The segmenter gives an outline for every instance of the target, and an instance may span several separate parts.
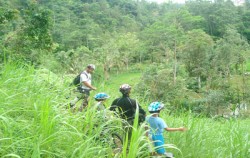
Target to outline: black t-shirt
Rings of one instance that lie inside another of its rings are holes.
[[[133,119],[135,111],[136,111],[136,102],[135,100],[130,98],[126,96],[123,96],[123,97],[115,99],[112,104],[110,108],[111,112],[112,111],[118,110],[121,117],[122,118],[127,120],[132,119]],[[146,114],[144,110],[143,110],[139,104],[138,103],[139,109],[139,113],[144,115]]]

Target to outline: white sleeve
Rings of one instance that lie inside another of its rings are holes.
[[[80,82],[88,81],[87,75],[83,73],[80,75]]]

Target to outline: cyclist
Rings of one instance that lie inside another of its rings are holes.
[[[139,109],[139,122],[143,122],[145,119],[146,113],[136,101],[136,100],[130,98],[131,88],[132,87],[128,84],[122,84],[119,89],[119,90],[122,94],[122,97],[118,98],[113,101],[111,106],[110,109],[111,111],[115,111],[117,108],[121,118],[127,121],[129,125],[133,125],[134,118],[137,106]],[[125,129],[128,134],[128,138],[130,139],[132,130],[131,127],[131,126],[124,125],[125,127]]]
[[[105,93],[99,93],[94,96],[94,97],[97,102],[95,106],[95,108],[99,111],[107,109],[106,108],[104,104],[104,103],[110,96]]]
[[[94,97],[94,98],[97,102],[94,107],[96,110],[97,108],[97,114],[95,117],[99,118],[99,125],[103,125],[104,122],[105,124],[107,125],[103,126],[102,131],[99,138],[97,138],[97,140],[99,139],[103,143],[108,143],[107,145],[111,146],[113,150],[113,154],[116,154],[121,152],[122,150],[123,141],[120,135],[114,131],[113,132],[114,128],[109,128],[109,127],[105,122],[107,122],[112,116],[110,111],[108,110],[106,110],[105,102],[109,97],[109,95],[105,93],[97,93]],[[95,125],[98,126],[98,124]],[[109,123],[111,123],[110,121]]]
[[[85,71],[82,72],[80,76],[80,82],[81,86],[79,87],[78,88],[77,93],[78,93],[74,100],[72,102],[71,100],[70,107],[73,108],[74,108],[76,103],[80,100],[83,99],[83,102],[81,106],[80,107],[79,111],[80,111],[84,110],[82,109],[88,106],[89,97],[91,89],[92,90],[96,90],[96,87],[92,86],[91,82],[92,82],[91,74],[93,73],[95,69],[95,65],[91,64],[90,64],[86,67]]]
[[[164,104],[163,104],[159,102],[152,102],[148,107],[148,111],[152,114],[146,117],[146,122],[149,124],[150,128],[149,134],[153,142],[156,149],[156,153],[162,156],[166,156],[166,157],[170,158],[174,157],[172,153],[167,153],[163,147],[164,143],[163,131],[165,130],[170,132],[173,131],[184,131],[187,129],[183,127],[176,128],[172,128],[168,127],[164,120],[161,118],[159,116],[160,111],[164,108]]]

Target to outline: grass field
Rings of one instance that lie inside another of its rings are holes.
[[[109,131],[121,131],[121,124],[119,119],[112,117],[107,120],[102,120],[94,109],[90,108],[82,113],[74,113],[62,106],[70,100],[65,98],[70,90],[67,83],[60,77],[46,70],[36,70],[32,67],[27,65],[13,64],[8,64],[1,68],[0,77],[0,157],[46,157],[50,158],[59,157],[82,158],[91,157],[121,157],[126,158],[145,157],[149,157],[148,143],[143,126],[133,132],[129,153],[125,148],[121,155],[115,155],[108,144],[103,144],[101,140],[96,139],[106,124],[110,126]],[[250,157],[250,119],[234,119],[226,120],[222,119],[216,120],[209,118],[194,117],[191,113],[180,114],[179,116],[171,116],[166,109],[161,113],[161,117],[165,119],[169,127],[176,127],[185,126],[190,130],[183,132],[165,133],[165,140],[168,147],[167,149],[175,154],[177,158],[181,157],[190,158],[246,158]],[[113,99],[120,96],[118,89],[121,83],[128,83],[134,86],[140,79],[140,73],[127,73],[119,75],[112,75],[109,81],[97,85],[98,89],[96,92],[106,92],[112,96],[107,103],[108,106]],[[148,103],[144,102],[140,100],[140,103],[146,111]],[[135,93],[131,96],[136,98]],[[95,104],[92,100],[91,105]]]
[[[248,61],[247,64],[247,72],[250,72],[250,61]]]
[[[133,88],[139,81],[141,76],[141,73],[137,72],[139,73],[129,73],[115,74],[112,76],[111,76],[109,80],[103,83],[100,83],[98,86],[98,90],[96,91],[102,91],[114,93],[115,96],[120,95],[119,90],[120,85],[124,83],[130,84]]]

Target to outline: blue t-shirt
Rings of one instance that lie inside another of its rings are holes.
[[[147,116],[146,120],[147,122],[150,126],[150,134],[155,135],[162,135],[164,130],[164,129],[168,127],[164,120],[163,119],[159,117]]]

